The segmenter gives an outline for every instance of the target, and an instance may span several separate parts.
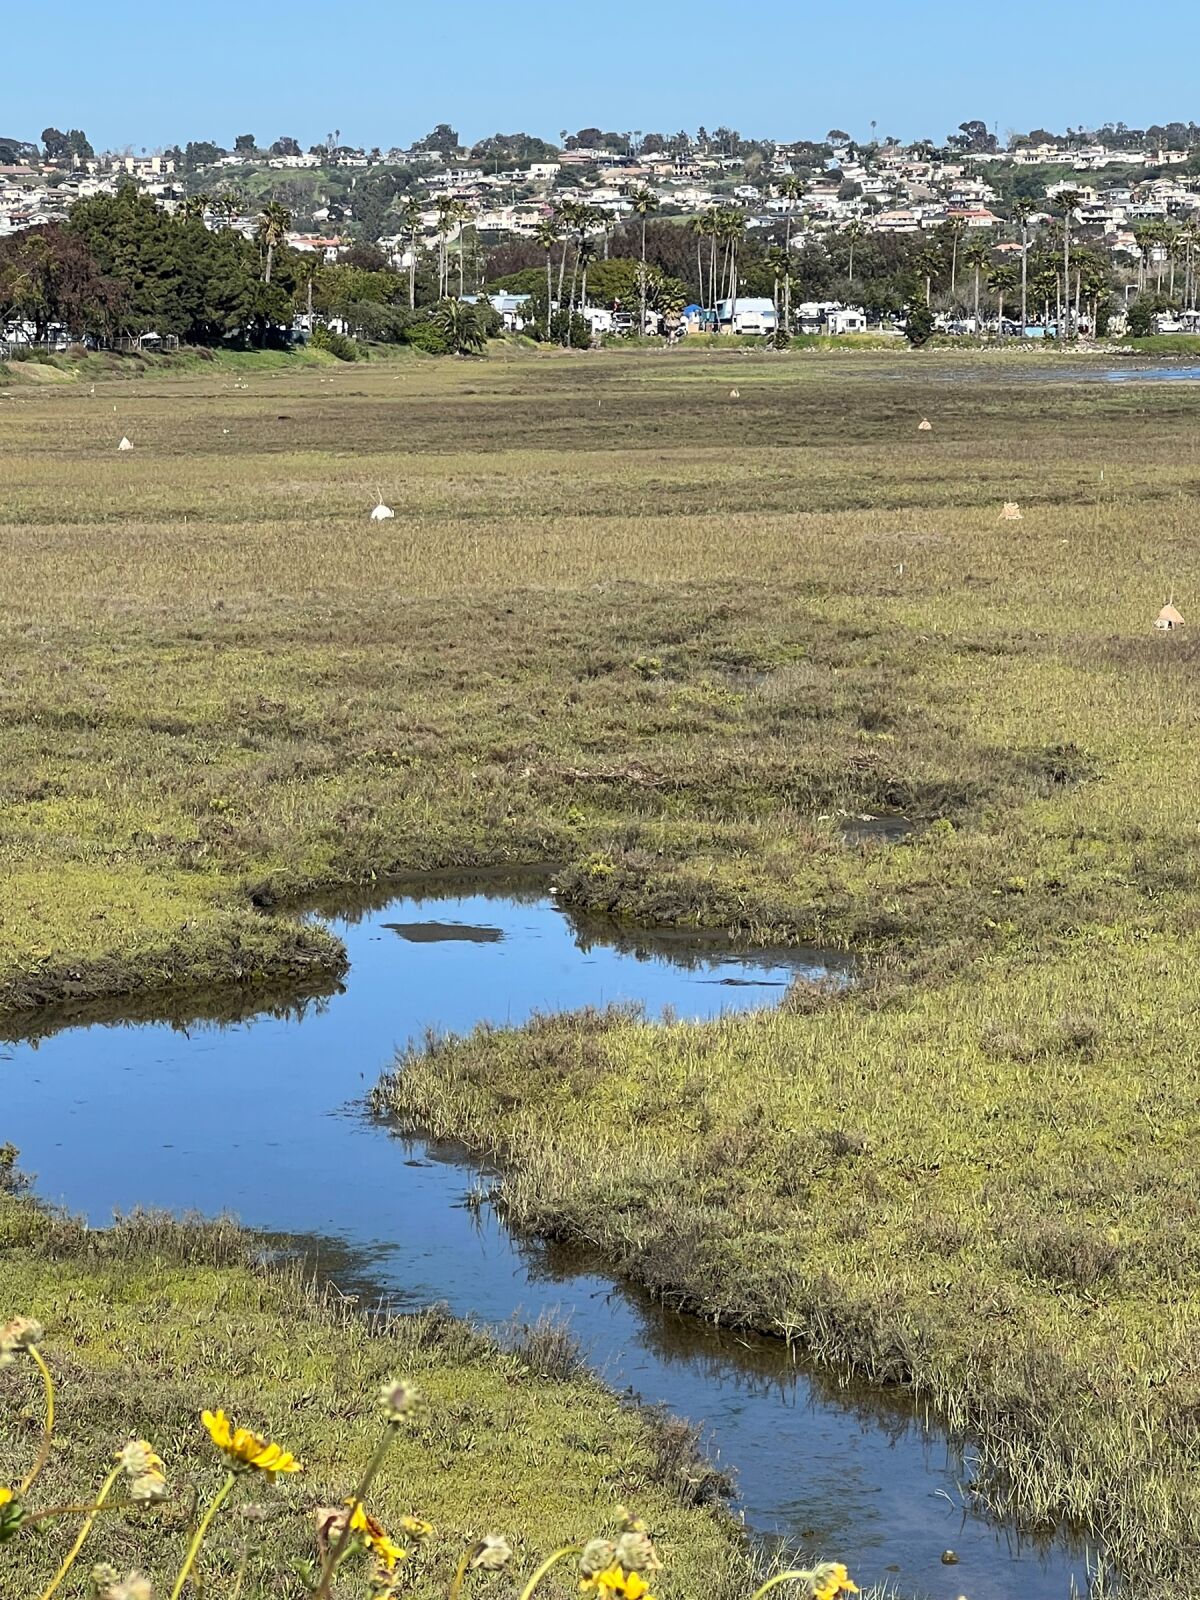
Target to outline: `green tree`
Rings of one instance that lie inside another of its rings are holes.
[[[586,238],[581,240],[578,254],[581,277],[580,307],[585,310],[587,306],[588,280],[590,267],[597,257],[597,250],[593,241]]]
[[[721,212],[716,209],[710,209],[696,216],[692,226],[697,238],[697,265],[699,277],[700,298],[709,309],[715,307],[717,299],[717,246],[721,231]],[[700,251],[701,243],[706,238],[709,244],[709,278],[706,292]]]
[[[927,343],[934,330],[934,321],[932,311],[927,301],[917,299],[909,304],[906,309],[906,337],[912,346],[919,347]]]
[[[183,154],[183,165],[185,172],[189,173],[201,168],[215,164],[225,152],[222,148],[209,141],[192,141],[187,144]]]
[[[459,135],[448,123],[438,123],[428,136],[412,144],[412,150],[437,153],[448,161],[457,157],[460,149]]]
[[[253,134],[247,133],[236,136],[234,147],[235,153],[244,154],[253,154],[257,149],[257,140]]]
[[[67,134],[52,126],[44,129],[41,135],[41,141],[44,151],[45,158],[49,163],[64,162],[70,155],[70,142]]]

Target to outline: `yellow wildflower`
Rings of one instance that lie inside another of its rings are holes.
[[[598,1600],[653,1600],[643,1579],[638,1572],[628,1572],[615,1564],[581,1580],[581,1592],[595,1594]]]
[[[393,1541],[379,1522],[367,1513],[362,1505],[354,1506],[350,1521],[351,1531],[362,1534],[368,1547],[385,1570],[390,1574],[399,1562],[407,1559],[407,1552]]]
[[[860,1592],[858,1587],[849,1577],[847,1568],[843,1563],[836,1562],[823,1564],[814,1570],[812,1588],[813,1600],[836,1600],[840,1594],[856,1594]]]
[[[7,1486],[0,1486],[0,1544],[8,1543],[19,1531],[25,1519],[25,1509],[16,1492]]]
[[[202,1421],[213,1442],[227,1457],[234,1468],[250,1468],[264,1472],[272,1482],[278,1473],[294,1473],[302,1470],[302,1465],[292,1454],[276,1444],[265,1440],[251,1431],[241,1428],[234,1429],[222,1410],[213,1413],[207,1410],[202,1413]]]

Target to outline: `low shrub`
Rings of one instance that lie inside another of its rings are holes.
[[[325,351],[341,361],[352,362],[365,358],[365,353],[355,340],[329,329],[323,325],[317,325],[313,331],[310,343],[313,348]]]
[[[431,321],[413,323],[405,330],[403,342],[428,354],[435,355],[445,355],[450,353],[450,346],[445,336]]]

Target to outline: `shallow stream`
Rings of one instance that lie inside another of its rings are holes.
[[[1087,1582],[1086,1553],[1066,1540],[1034,1545],[970,1509],[970,1468],[941,1434],[925,1430],[905,1402],[862,1388],[842,1388],[802,1367],[776,1342],[724,1334],[668,1311],[604,1274],[600,1264],[511,1235],[492,1212],[463,1203],[480,1170],[459,1150],[402,1140],[364,1113],[362,1100],[398,1048],[427,1030],[466,1031],[479,1021],[518,1024],[534,1012],[629,1002],[695,1019],[778,1002],[795,973],[846,973],[845,962],[806,951],[740,954],[682,935],[637,938],[566,917],[544,886],[524,891],[443,886],[327,920],[347,945],[352,967],[341,992],[247,1020],[158,1022],[74,1019],[41,1039],[0,1047],[5,1093],[0,1139],[15,1142],[40,1196],[106,1224],[115,1209],[229,1210],[254,1227],[299,1237],[310,1257],[345,1287],[367,1286],[403,1307],[446,1301],[454,1311],[495,1324],[560,1312],[606,1380],[700,1423],[719,1464],[735,1472],[743,1511],[752,1528],[847,1562],[860,1584],[885,1583],[906,1594],[1060,1600]],[[959,1565],[941,1563],[947,1547],[958,1553]]]

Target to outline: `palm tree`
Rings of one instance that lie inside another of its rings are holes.
[[[745,234],[746,224],[744,215],[739,211],[727,210],[720,213],[720,230],[718,237],[724,241],[726,246],[726,259],[728,272],[727,285],[728,293],[726,297],[731,299],[731,310],[736,312],[736,302],[738,283],[738,247]]]
[[[1084,257],[1079,275],[1082,281],[1082,292],[1087,296],[1090,303],[1093,335],[1097,333],[1101,299],[1106,297],[1110,286],[1110,280],[1107,265],[1095,252],[1089,252]]]
[[[941,253],[931,246],[926,246],[915,258],[914,265],[917,272],[925,281],[925,306],[931,305],[932,285],[933,279],[943,264]]]
[[[458,300],[446,299],[435,314],[433,323],[446,339],[455,355],[480,354],[487,343],[476,306]]]
[[[448,239],[454,225],[454,215],[457,202],[448,195],[438,196],[436,203],[437,219],[436,225],[438,240],[438,300],[446,298],[448,287],[449,266],[448,259]]]
[[[1012,205],[1012,214],[1021,231],[1021,318],[1023,330],[1027,322],[1028,275],[1028,225],[1035,208],[1030,200],[1020,199]]]
[[[551,263],[551,257],[554,246],[559,242],[560,236],[558,228],[554,219],[547,217],[538,224],[535,234],[536,242],[546,253],[546,281],[547,295],[545,339],[549,340],[553,298]]]
[[[580,241],[578,252],[578,261],[581,277],[581,284],[579,305],[581,310],[587,309],[587,281],[589,264],[596,259],[597,251],[596,245],[589,239],[585,238]]]
[[[415,199],[410,198],[405,200],[399,211],[399,222],[401,231],[408,234],[409,242],[409,310],[415,309],[415,291],[418,238],[422,225],[422,211]]]
[[[560,307],[562,303],[568,250],[568,236],[579,228],[581,215],[588,210],[586,203],[581,201],[565,200],[558,207],[554,219],[560,230],[563,247],[560,257],[558,279],[558,300]]]
[[[700,275],[701,300],[710,308],[716,305],[717,244],[721,227],[721,214],[716,208],[711,208],[698,216],[694,224],[698,237],[709,239],[709,275],[707,293],[705,291],[704,278],[702,268]]]
[[[1181,251],[1179,229],[1168,224],[1166,230],[1165,245],[1169,267],[1168,294],[1170,298],[1174,300],[1176,267]]]
[[[1184,254],[1184,296],[1185,308],[1194,309],[1196,281],[1195,263],[1197,246],[1200,242],[1200,228],[1194,223],[1186,223],[1179,231],[1179,238]]]
[[[705,290],[702,251],[702,241],[711,234],[711,212],[702,212],[693,217],[689,227],[695,239],[699,298],[703,304],[705,298]]]
[[[641,322],[639,333],[644,334],[646,319],[646,227],[648,215],[658,209],[659,201],[654,192],[642,186],[632,196],[632,210],[641,218],[641,242],[640,257],[642,269],[640,276],[641,304]]]
[[[1139,250],[1138,271],[1138,285],[1139,293],[1144,293],[1147,286],[1148,268],[1156,240],[1156,225],[1149,223],[1134,225],[1133,231],[1135,242]]]
[[[1057,266],[1052,259],[1042,257],[1036,262],[1031,288],[1042,310],[1043,326],[1048,327],[1050,319],[1050,297],[1059,292],[1060,284]]]
[[[466,226],[474,217],[474,208],[464,201],[459,200],[454,203],[452,217],[458,228],[459,299],[464,296],[464,257]]]
[[[841,237],[847,242],[849,250],[848,269],[848,283],[853,284],[854,258],[855,244],[867,236],[867,228],[863,222],[856,220],[851,220],[841,229]]]
[[[997,298],[997,319],[998,337],[1003,339],[1004,335],[1003,323],[1005,299],[1011,294],[1017,283],[1017,272],[1011,265],[1005,263],[992,267],[988,275],[988,285]]]
[[[213,205],[213,210],[224,219],[226,228],[233,228],[235,224],[245,209],[243,199],[237,192],[230,190],[218,196]]]
[[[1083,198],[1079,191],[1068,188],[1059,192],[1057,199],[1063,211],[1063,274],[1064,298],[1067,308],[1067,317],[1068,323],[1070,318],[1070,238],[1074,213]],[[1070,335],[1069,326],[1065,332]]]
[[[773,301],[775,312],[777,329],[786,326],[780,319],[780,287],[781,279],[786,280],[790,264],[786,251],[779,245],[774,245],[768,250],[766,259],[773,272]]]
[[[257,234],[261,245],[265,247],[266,253],[263,283],[270,284],[272,275],[275,251],[285,240],[292,223],[292,214],[276,202],[266,202],[257,221]]]
[[[806,193],[806,186],[801,178],[794,174],[787,174],[782,179],[779,185],[781,197],[788,201],[785,228],[785,242],[784,246],[790,264],[791,239],[794,208]],[[784,278],[784,327],[787,332],[791,333],[791,274],[790,267]]]
[[[185,198],[182,208],[182,217],[185,222],[203,221],[206,212],[210,205],[210,197],[202,192]]]
[[[1151,223],[1154,247],[1156,274],[1156,293],[1162,295],[1164,269],[1168,254],[1170,230],[1166,220]]]
[[[974,276],[973,301],[973,314],[975,325],[975,332],[978,333],[980,322],[980,299],[981,279],[983,272],[991,266],[991,248],[988,239],[977,238],[968,241],[963,252],[964,261],[972,268]]]
[[[965,229],[965,223],[961,217],[950,217],[943,226],[944,239],[950,244],[950,292],[952,297],[956,295],[957,283],[957,269],[959,248]]]
[[[575,308],[575,288],[589,234],[595,224],[599,213],[591,206],[585,202],[580,202],[573,210],[572,222],[576,234],[575,245],[575,254],[572,270],[571,284],[569,302],[572,315]],[[590,253],[594,259],[594,248]]]

